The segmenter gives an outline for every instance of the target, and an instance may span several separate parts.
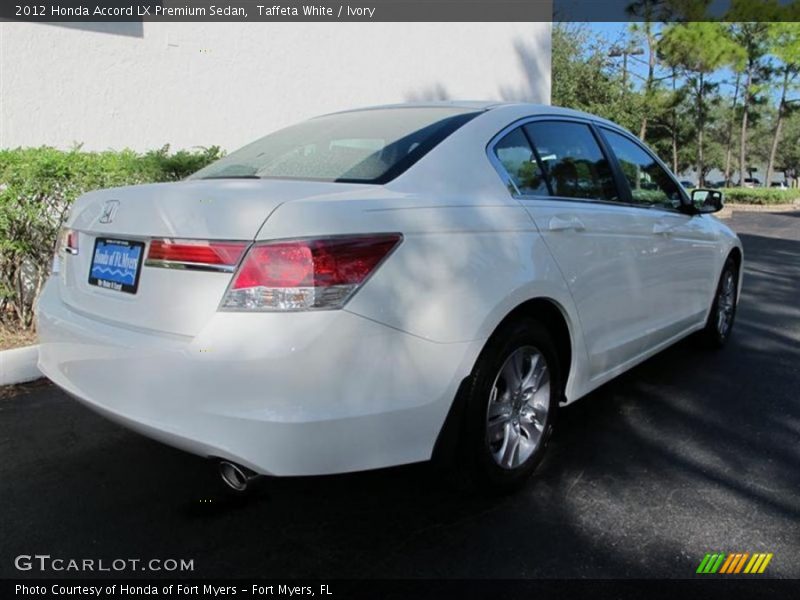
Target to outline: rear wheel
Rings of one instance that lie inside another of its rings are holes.
[[[738,280],[739,272],[737,264],[733,257],[729,257],[723,268],[709,316],[705,327],[701,334],[703,339],[711,346],[717,348],[724,346],[730,336],[734,323],[738,299]]]
[[[464,429],[460,456],[462,473],[471,485],[491,491],[509,491],[521,486],[535,470],[543,457],[556,420],[558,404],[562,388],[557,353],[551,336],[547,329],[533,319],[524,318],[505,325],[492,337],[477,362],[467,391]]]

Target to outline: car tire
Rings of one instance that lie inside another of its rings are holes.
[[[722,348],[727,342],[730,337],[734,324],[738,302],[738,291],[739,269],[735,259],[729,256],[722,270],[709,315],[705,327],[701,332],[701,338],[706,346],[717,349]]]
[[[464,392],[464,409],[457,470],[461,484],[469,488],[492,493],[505,493],[516,490],[528,480],[543,458],[556,421],[559,400],[562,396],[561,373],[557,351],[550,332],[540,323],[530,318],[522,318],[504,325],[492,336],[477,361]]]

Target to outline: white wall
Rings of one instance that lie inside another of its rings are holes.
[[[63,148],[82,141],[86,149],[122,148],[149,149],[169,143],[175,148],[217,144],[231,150],[283,125],[322,113],[364,105],[423,99],[508,99],[550,102],[550,23],[123,23],[54,25],[1,22],[0,27],[0,147],[50,145]]]

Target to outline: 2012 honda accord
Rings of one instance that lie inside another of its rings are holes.
[[[318,117],[273,133],[211,164],[184,181],[95,191],[78,198],[68,218],[50,279],[38,304],[41,370],[61,388],[95,410],[139,432],[188,451],[224,461],[226,481],[243,489],[252,473],[284,476],[351,472],[443,457],[478,485],[490,489],[516,487],[537,468],[556,423],[560,408],[693,332],[719,347],[729,338],[735,315],[744,254],[736,234],[710,215],[722,207],[719,190],[686,191],[654,153],[623,128],[597,117],[565,109],[527,104],[443,103],[376,107]]]

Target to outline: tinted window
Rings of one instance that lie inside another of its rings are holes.
[[[654,157],[639,145],[625,136],[604,128],[603,132],[609,145],[619,161],[621,169],[630,187],[633,202],[639,204],[677,207],[681,201],[681,194],[678,185],[656,161]]]
[[[279,178],[362,183],[383,183],[397,176],[408,168],[459,127],[476,116],[479,112],[451,107],[373,109],[335,114],[309,120],[271,134],[215,162],[194,174],[191,178],[234,178],[238,177]]]
[[[549,193],[546,183],[527,138],[521,128],[517,128],[502,138],[495,146],[494,150],[498,159],[521,194],[539,194],[548,195]]]
[[[579,123],[555,121],[544,121],[527,124],[525,128],[537,151],[555,196],[607,200],[619,200],[610,166],[589,127]]]

